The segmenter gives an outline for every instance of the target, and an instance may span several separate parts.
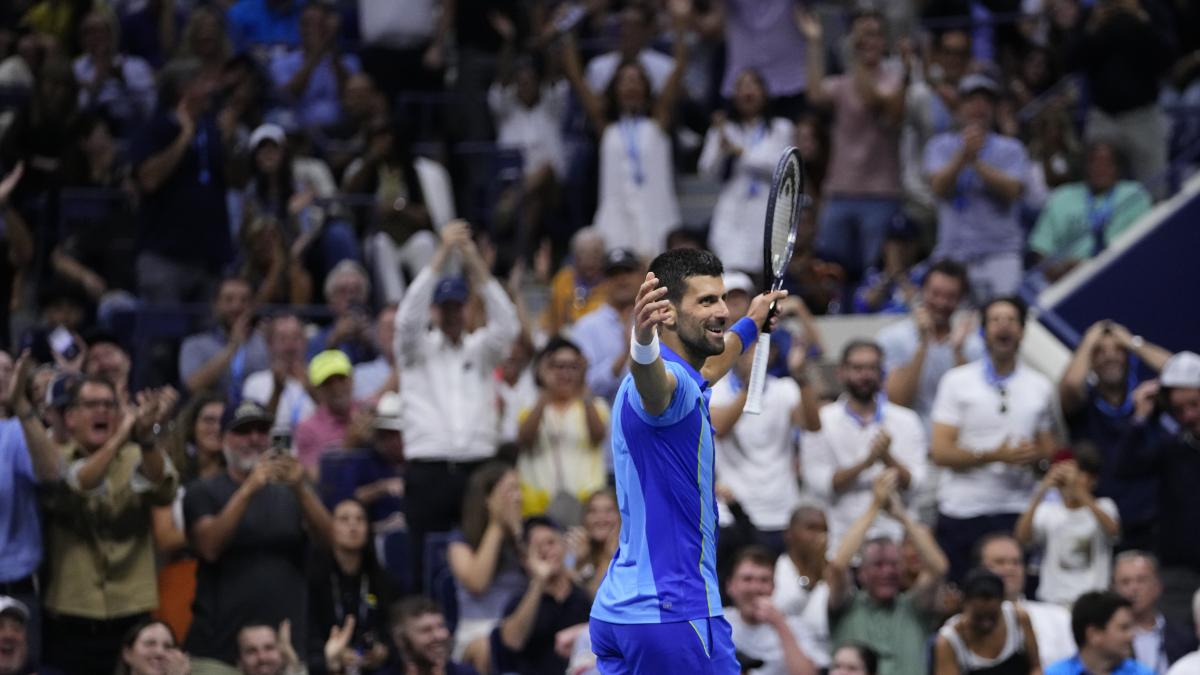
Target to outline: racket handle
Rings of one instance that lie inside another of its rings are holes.
[[[763,400],[765,392],[767,364],[769,358],[771,337],[769,333],[761,333],[758,339],[749,381],[747,399],[743,409],[743,413],[756,415],[762,412]]]

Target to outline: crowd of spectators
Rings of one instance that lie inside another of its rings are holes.
[[[780,302],[762,414],[743,415],[753,349],[712,390],[723,597],[744,672],[855,675],[1009,673],[1190,675],[1199,663],[1200,545],[1190,531],[1200,517],[1200,355],[1168,352],[1110,320],[1088,329],[1057,384],[1020,359],[1028,316],[1017,292],[1052,284],[1117,242],[1169,191],[1168,166],[1199,138],[1192,117],[1167,123],[1164,106],[1200,101],[1200,9],[1184,0],[934,0],[877,3],[777,0],[13,0],[0,7],[0,464],[0,673],[187,675],[338,673],[579,675],[597,672],[586,624],[590,605],[619,544],[621,507],[609,485],[609,405],[627,372],[633,303],[650,259],[670,247],[708,247],[724,261],[729,324],[744,315],[763,278],[760,231],[780,151],[794,144],[806,160],[807,208]],[[895,314],[892,324],[827,354],[815,315]]]

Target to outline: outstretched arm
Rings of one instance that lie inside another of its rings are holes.
[[[655,102],[653,113],[654,119],[665,132],[669,133],[675,106],[682,88],[682,84],[687,64],[688,52],[686,26],[692,10],[691,0],[669,0],[668,7],[675,30],[675,34],[673,54],[674,58],[674,67]]]
[[[634,308],[634,343],[630,348],[635,351],[639,347],[649,347],[658,341],[657,330],[659,325],[669,317],[671,310],[666,287],[660,285],[653,272],[648,272],[638,292]],[[669,407],[672,395],[677,384],[675,377],[666,368],[660,354],[648,363],[640,363],[638,358],[630,358],[630,371],[646,412],[654,417],[660,415]]]

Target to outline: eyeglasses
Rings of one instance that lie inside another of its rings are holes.
[[[77,406],[93,412],[97,410],[110,411],[116,409],[117,405],[116,401],[112,399],[82,399],[77,402]]]

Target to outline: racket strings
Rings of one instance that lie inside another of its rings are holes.
[[[777,277],[782,277],[790,256],[797,211],[800,205],[798,190],[799,176],[798,162],[787,163],[772,214],[771,239],[771,271]]]

